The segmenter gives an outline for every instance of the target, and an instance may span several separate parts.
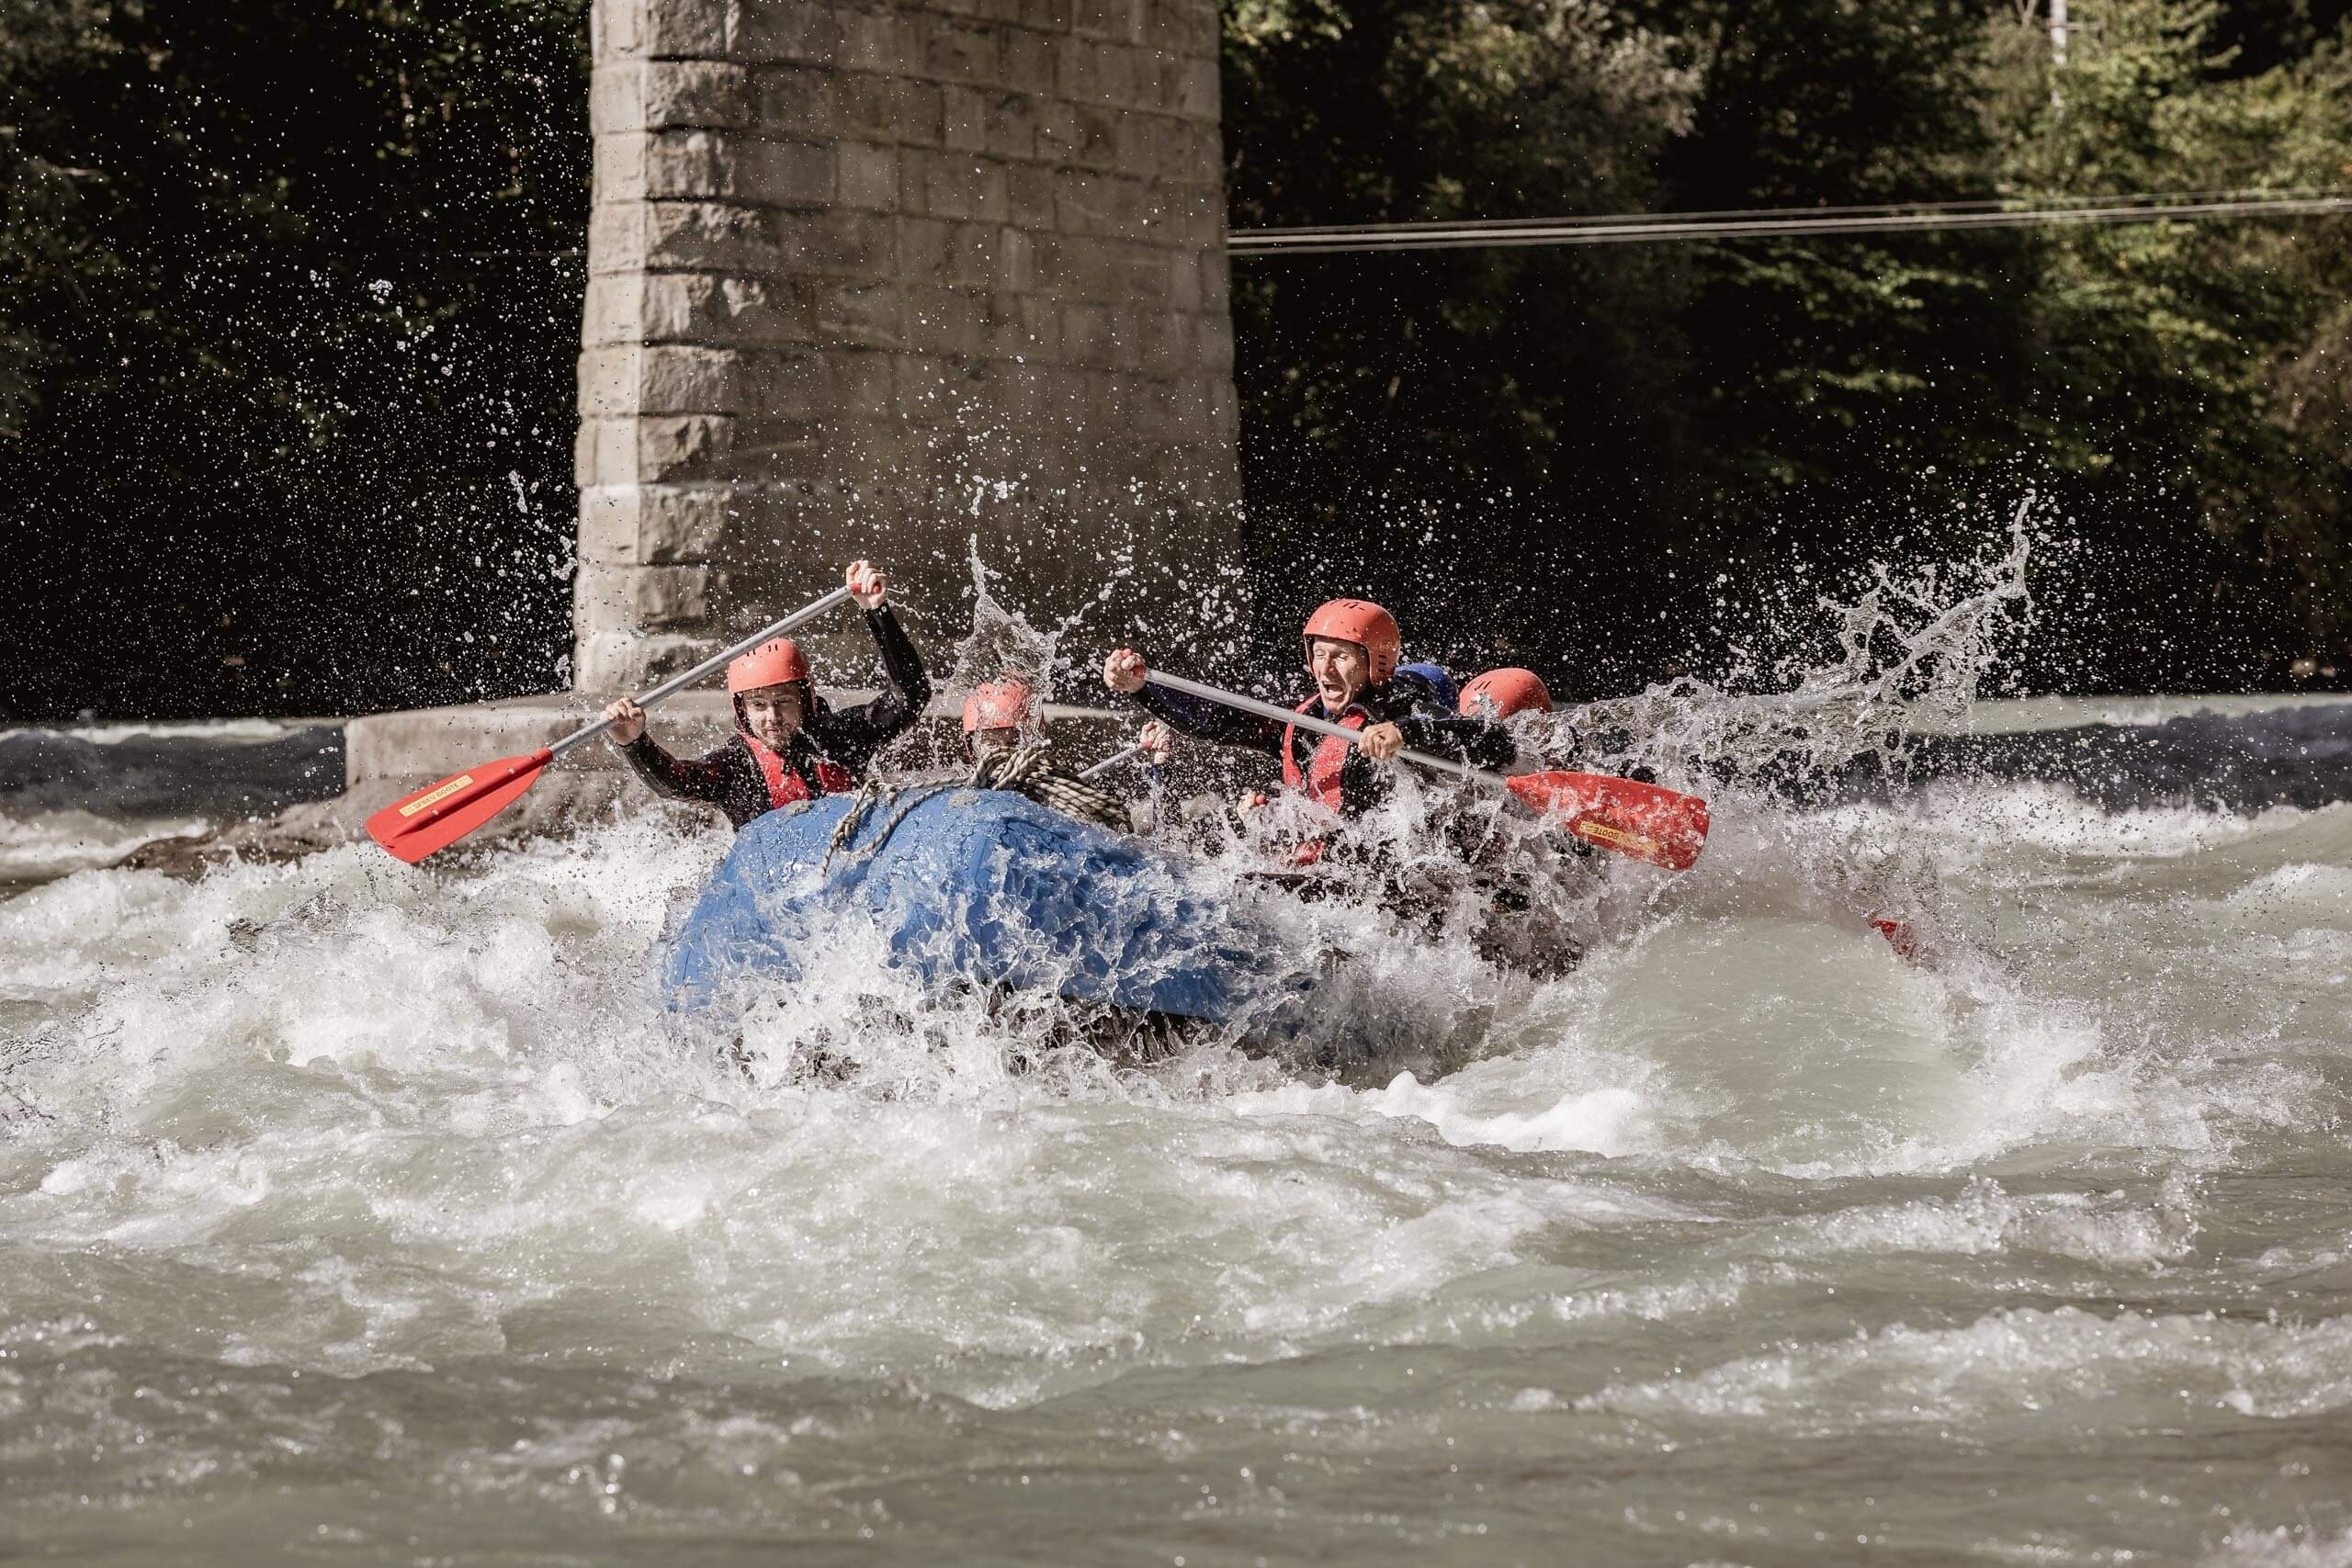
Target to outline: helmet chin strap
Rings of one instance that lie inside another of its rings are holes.
[[[755,731],[750,723],[746,708],[747,698],[753,694],[745,693],[733,694],[732,705],[737,729],[772,750],[783,750],[807,724],[814,708],[814,694],[811,682],[802,680],[787,683],[799,693],[800,719],[780,741],[774,741]]]

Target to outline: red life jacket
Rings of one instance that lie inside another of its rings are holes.
[[[820,759],[815,765],[817,788],[812,792],[807,780],[787,766],[786,758],[744,730],[738,733],[759,765],[765,782],[771,810],[818,795],[845,793],[856,788],[854,775],[835,762]]]
[[[1299,728],[1295,724],[1284,727],[1283,749],[1283,781],[1287,788],[1304,791],[1336,814],[1342,809],[1341,773],[1349,754],[1353,749],[1351,743],[1338,737],[1324,737],[1314,751],[1303,774],[1298,763],[1295,746]],[[1359,705],[1351,705],[1337,721],[1345,728],[1361,731],[1369,722],[1370,714]],[[1296,712],[1306,715],[1319,705],[1319,698],[1310,697],[1297,705]]]

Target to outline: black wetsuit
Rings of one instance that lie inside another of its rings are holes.
[[[865,615],[881,654],[887,690],[871,701],[854,707],[835,710],[818,697],[812,712],[783,752],[784,766],[811,797],[854,785],[857,774],[882,747],[915,724],[930,703],[931,686],[921,658],[888,604]],[[737,705],[739,730],[725,745],[696,759],[677,759],[645,734],[621,750],[635,770],[659,795],[716,805],[737,829],[773,808],[775,803],[763,765],[741,730],[740,699]]]
[[[1402,732],[1406,748],[1488,769],[1507,768],[1517,760],[1517,749],[1509,730],[1497,723],[1453,715],[1426,678],[1400,669],[1383,685],[1365,689],[1347,710],[1329,715],[1318,700],[1307,714],[1338,721],[1362,712],[1366,726],[1394,721]],[[1148,684],[1131,699],[1177,729],[1201,739],[1283,759],[1285,728],[1291,727],[1293,753],[1289,760],[1301,778],[1308,777],[1314,754],[1327,737],[1303,727],[1293,727]],[[1340,773],[1341,814],[1352,817],[1379,803],[1392,787],[1390,769],[1351,747]]]

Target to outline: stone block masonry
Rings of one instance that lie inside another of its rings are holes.
[[[1198,581],[1234,544],[1238,496],[1214,0],[942,0],[896,6],[790,0],[596,0],[594,9],[594,201],[579,388],[580,554],[574,683],[590,691],[636,686],[833,584],[845,559],[869,554],[891,567],[909,609],[933,636],[960,634],[971,536],[1034,622],[1093,604],[1110,557],[1142,563],[1099,610],[1106,621],[1198,600]]]

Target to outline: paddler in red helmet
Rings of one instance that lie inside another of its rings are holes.
[[[1104,662],[1105,685],[1136,701],[1173,728],[1216,742],[1270,754],[1281,760],[1285,787],[1306,795],[1341,816],[1354,816],[1376,803],[1388,790],[1385,763],[1407,748],[1455,758],[1489,770],[1509,767],[1517,758],[1510,734],[1496,722],[1456,715],[1426,677],[1397,668],[1402,638],[1390,612],[1370,601],[1337,598],[1318,607],[1302,626],[1306,666],[1316,691],[1295,705],[1299,713],[1329,719],[1361,733],[1355,745],[1146,684],[1146,661],[1132,649],[1117,649]]]
[[[1017,676],[1005,676],[980,684],[966,700],[961,716],[967,759],[977,761],[989,755],[1011,751],[1041,741],[1041,717],[1033,687]]]
[[[1521,713],[1553,714],[1555,705],[1544,682],[1533,671],[1519,667],[1503,667],[1483,672],[1467,683],[1461,692],[1459,710],[1462,715],[1500,721]]]
[[[778,806],[853,790],[875,752],[916,724],[930,700],[931,687],[920,656],[887,602],[888,577],[866,560],[858,560],[845,570],[846,587],[862,608],[881,656],[886,690],[858,707],[834,708],[815,693],[808,663],[795,642],[784,637],[763,644],[729,664],[728,685],[736,718],[736,734],[725,746],[690,761],[673,756],[647,735],[645,712],[628,697],[607,706],[608,735],[640,776],[660,795],[717,805],[737,829]]]
[[[1019,676],[1003,676],[978,686],[964,703],[962,724],[967,758],[976,762],[987,757],[1045,743],[1039,705],[1034,687]],[[1171,754],[1171,739],[1165,725],[1154,720],[1139,732],[1136,741],[1145,761],[1153,767],[1165,766]]]
[[[1026,680],[1007,675],[979,685],[965,701],[962,721],[967,754],[975,766],[971,782],[983,786],[1011,789],[1064,813],[1124,831],[1134,828],[1136,815],[1121,798],[1053,765],[1046,755],[1037,694]],[[1166,761],[1168,744],[1163,726],[1148,725],[1138,740],[1156,765]]]

